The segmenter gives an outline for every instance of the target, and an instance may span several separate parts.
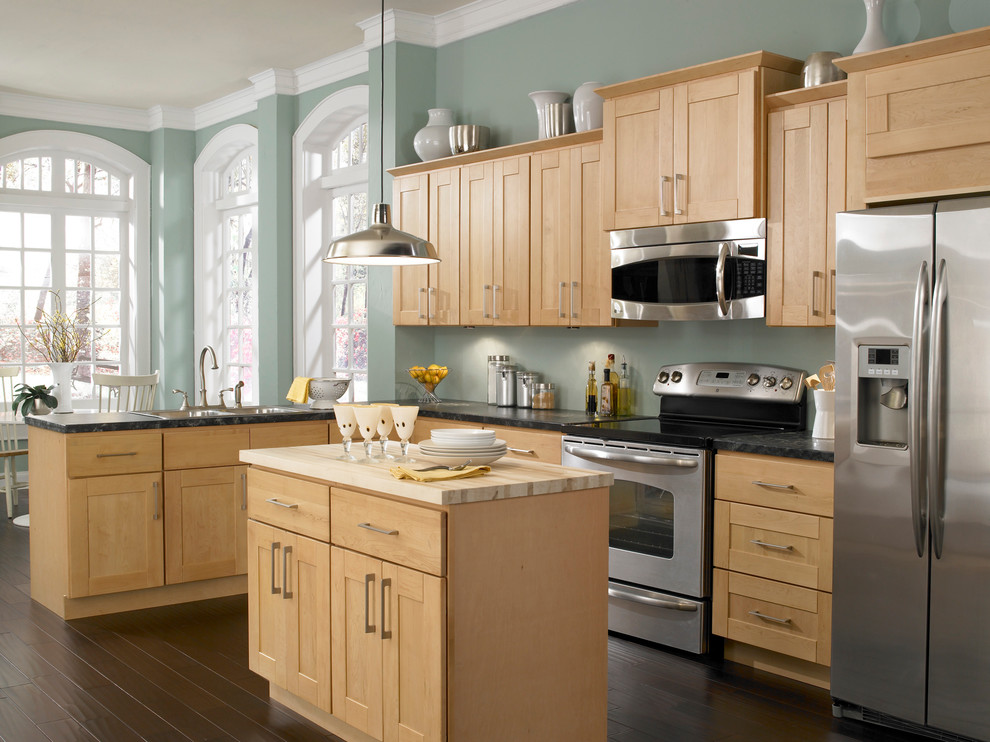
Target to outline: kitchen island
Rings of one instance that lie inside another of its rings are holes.
[[[243,451],[240,459],[248,465],[248,533],[249,655],[252,669],[270,680],[270,696],[350,742],[419,739],[435,742],[534,742],[554,739],[599,742],[606,737],[607,673],[607,527],[610,475],[502,458],[483,476],[429,484],[393,478],[386,463],[367,465],[340,460],[341,446],[325,445]]]

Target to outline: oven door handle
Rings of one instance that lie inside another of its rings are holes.
[[[565,452],[582,458],[615,462],[633,463],[657,466],[684,468],[697,468],[699,464],[697,460],[674,457],[666,455],[617,453],[596,448],[570,445],[564,445]]]
[[[633,592],[610,586],[609,585],[608,592],[609,597],[626,600],[652,606],[673,610],[689,612],[696,612],[699,606],[693,602],[682,600],[657,598],[643,595],[638,592]]]

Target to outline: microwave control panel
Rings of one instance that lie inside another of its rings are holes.
[[[802,398],[805,375],[804,371],[787,367],[726,363],[692,363],[667,365],[660,369],[653,386],[654,393],[658,395],[725,397],[765,401],[796,402]]]

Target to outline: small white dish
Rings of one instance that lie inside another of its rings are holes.
[[[498,447],[505,445],[505,440],[495,439],[491,441],[466,441],[440,440],[431,438],[427,444],[433,447],[437,447],[461,450]]]
[[[494,439],[495,435],[495,431],[482,429],[435,429],[431,431],[431,437],[445,439],[468,440],[475,440]]]

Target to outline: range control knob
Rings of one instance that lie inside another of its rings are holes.
[[[766,388],[772,388],[776,385],[777,381],[775,377],[771,376],[766,376],[762,385]]]
[[[780,382],[780,388],[784,390],[789,390],[793,385],[793,380],[790,376],[785,376]]]
[[[661,371],[658,375],[657,381],[660,383],[665,383],[670,379],[669,375],[667,371]]]
[[[748,385],[753,386],[757,385],[760,381],[760,377],[757,373],[752,373],[748,376],[747,381]]]
[[[682,373],[679,371],[675,371],[671,374],[670,378],[673,383],[677,383],[681,381],[682,377]]]

